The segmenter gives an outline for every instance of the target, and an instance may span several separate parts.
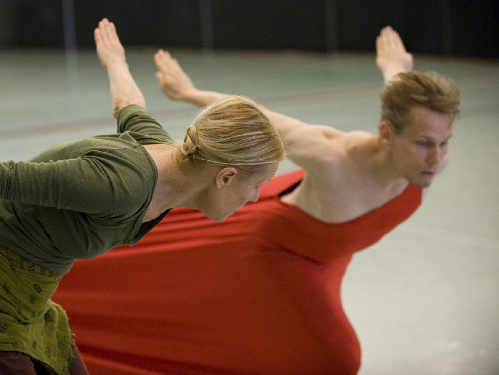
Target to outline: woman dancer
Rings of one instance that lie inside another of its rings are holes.
[[[63,284],[58,298],[71,307],[70,314],[88,364],[100,374],[327,374],[352,375],[357,373],[361,362],[360,344],[341,304],[341,282],[354,252],[367,248],[409,217],[420,206],[422,192],[446,163],[453,121],[459,110],[459,93],[453,82],[439,75],[408,72],[412,67],[412,56],[406,52],[397,33],[386,27],[377,39],[377,61],[387,83],[382,95],[382,115],[378,135],[358,132],[347,133],[324,126],[313,126],[261,108],[281,133],[289,157],[304,169],[275,178],[262,188],[260,200],[245,207],[223,223],[210,222],[194,211],[183,209],[175,210],[164,225],[160,225],[141,242],[140,249],[119,249],[89,262],[81,262]],[[161,88],[169,97],[202,106],[223,98],[223,94],[197,90],[174,59],[160,51],[155,58],[159,71],[157,75]],[[126,281],[117,276],[125,271]]]
[[[274,175],[278,163],[283,157],[283,148],[279,136],[267,119],[250,100],[239,97],[230,97],[212,105],[202,112],[188,129],[183,144],[177,144],[145,110],[145,102],[128,69],[124,51],[113,24],[104,18],[95,30],[95,40],[99,59],[108,72],[111,92],[113,113],[118,123],[118,134],[99,136],[49,149],[28,162],[0,162],[0,374],[28,375],[50,373],[61,375],[87,373],[74,344],[66,313],[50,299],[63,275],[69,271],[75,259],[95,257],[118,245],[133,245],[165,217],[172,207],[185,206],[201,211],[213,220],[221,221],[248,201],[257,201],[259,187]]]

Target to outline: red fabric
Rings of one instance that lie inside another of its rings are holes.
[[[81,352],[91,373],[102,375],[214,374],[356,374],[360,366],[360,347],[357,337],[342,308],[340,292],[342,279],[353,253],[371,245],[411,215],[421,203],[421,190],[410,186],[398,197],[381,207],[347,223],[327,224],[308,215],[296,207],[281,202],[277,195],[302,179],[304,171],[296,171],[275,178],[262,188],[260,201],[247,205],[223,223],[214,223],[196,210],[176,209],[134,248],[119,248],[97,258],[77,262],[70,273],[63,279],[54,299],[66,308]]]

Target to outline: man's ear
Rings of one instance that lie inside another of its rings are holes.
[[[229,186],[234,180],[238,173],[237,169],[233,167],[225,167],[221,169],[220,169],[216,176],[216,184],[219,189]]]
[[[388,145],[392,143],[393,133],[393,129],[389,122],[385,120],[381,121],[378,127],[379,135],[381,141],[383,145]]]

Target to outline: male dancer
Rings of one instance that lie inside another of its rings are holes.
[[[388,26],[382,30],[376,41],[377,53],[376,61],[387,85],[381,95],[382,105],[382,114],[378,135],[361,132],[343,132],[328,126],[314,126],[267,109],[263,110],[278,130],[285,144],[288,157],[307,172],[303,182],[292,192],[282,197],[283,202],[295,205],[314,217],[328,223],[337,223],[349,221],[381,206],[403,192],[409,184],[423,188],[429,187],[434,178],[446,165],[448,158],[448,143],[452,135],[453,122],[459,111],[459,91],[452,81],[436,74],[426,74],[411,72],[413,61],[412,55],[407,52],[397,32]],[[176,61],[166,52],[161,50],[154,56],[158,71],[156,76],[161,89],[171,100],[179,100],[204,107],[226,95],[214,92],[197,90]]]

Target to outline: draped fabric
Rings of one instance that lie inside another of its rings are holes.
[[[70,318],[76,341],[91,373],[100,375],[214,374],[357,374],[361,360],[360,344],[341,304],[341,282],[353,253],[371,245],[411,215],[421,203],[421,190],[410,185],[402,194],[383,206],[349,222],[338,224],[327,224],[280,200],[279,194],[300,182],[305,172],[299,170],[275,178],[262,188],[259,201],[246,206],[222,223],[213,222],[198,211],[177,208],[134,247],[121,247],[94,259],[77,262],[70,273],[64,277],[54,299],[64,306]]]

